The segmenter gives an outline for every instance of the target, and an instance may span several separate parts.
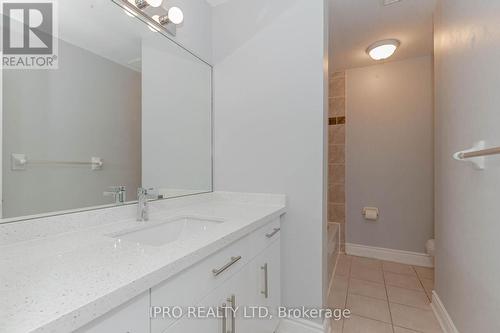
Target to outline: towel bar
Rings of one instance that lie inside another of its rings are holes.
[[[98,170],[102,169],[103,165],[103,160],[99,157],[92,157],[90,161],[75,161],[41,160],[32,160],[27,158],[25,154],[13,153],[11,156],[11,167],[13,171],[25,170],[27,164],[58,165],[56,164],[63,165],[90,165],[92,170]]]
[[[495,155],[500,155],[500,147],[485,148],[485,141],[479,141],[473,148],[466,150],[458,152],[453,155],[454,159],[461,161],[468,161],[472,163],[476,168],[480,170],[484,170],[485,166],[485,157]]]

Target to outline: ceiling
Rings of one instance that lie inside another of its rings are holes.
[[[206,0],[210,5],[214,7],[225,3],[231,0]]]
[[[366,66],[375,64],[364,51],[370,44],[380,39],[395,38],[401,40],[402,46],[390,60],[399,60],[433,53],[433,16],[436,0],[403,0],[389,6],[382,6],[383,0],[331,0],[330,35],[330,66],[335,70]],[[124,15],[123,11],[110,1],[94,0],[74,0],[59,2],[59,26],[60,38],[129,67],[140,70],[132,61],[140,58],[141,40],[152,35],[142,22]],[[231,0],[205,0],[212,6],[223,4]]]
[[[389,61],[400,60],[418,56],[429,55],[433,54],[433,16],[436,0],[403,0],[387,6],[383,5],[384,0],[331,0],[330,27],[330,65],[335,71],[345,69],[372,65],[377,63],[366,54],[366,50],[369,45],[379,40],[393,38],[399,39],[403,44]]]

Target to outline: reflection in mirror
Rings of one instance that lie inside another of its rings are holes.
[[[6,69],[2,70],[2,111],[3,123],[2,146],[2,218],[7,219],[40,214],[56,214],[62,211],[85,209],[131,202],[137,199],[137,187],[154,187],[161,198],[208,192],[212,190],[212,82],[212,67],[160,33],[151,31],[145,23],[125,14],[123,10],[111,1],[72,0],[59,2],[58,70]],[[160,14],[165,8],[150,8]]]

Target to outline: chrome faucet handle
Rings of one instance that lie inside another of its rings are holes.
[[[104,197],[105,196],[113,196],[116,204],[121,204],[125,203],[126,199],[126,186],[121,185],[119,186],[110,186],[108,191],[103,192]]]
[[[139,187],[137,193],[138,200],[137,209],[137,221],[141,221],[140,222],[149,220],[149,205],[148,203],[149,199],[153,199],[158,198],[158,195],[154,196],[153,192],[159,193],[152,188],[145,188]]]
[[[118,186],[110,186],[109,189],[110,192],[121,192],[126,191],[126,186],[120,185]]]
[[[126,186],[122,185],[113,185],[115,186],[110,186],[108,187],[110,191],[116,191],[114,192],[122,191],[126,189]]]
[[[149,199],[153,199],[158,197],[158,191],[157,191],[153,188],[144,188],[140,187],[139,189],[138,187],[138,193],[137,191],[138,196],[144,196]]]

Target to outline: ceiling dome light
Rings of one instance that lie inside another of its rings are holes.
[[[384,60],[390,58],[401,44],[400,40],[394,39],[388,39],[384,40],[378,41],[368,47],[366,51],[369,56],[374,60]]]

